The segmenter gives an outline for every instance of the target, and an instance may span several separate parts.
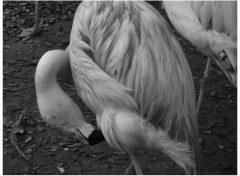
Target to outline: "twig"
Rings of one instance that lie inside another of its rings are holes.
[[[31,161],[20,149],[18,146],[17,141],[16,143],[17,139],[16,134],[15,133],[11,133],[11,141],[12,145],[14,145],[20,156],[21,156],[26,159],[26,160]]]
[[[11,135],[10,136],[12,145],[14,145],[20,156],[29,161],[31,161],[20,149],[17,143],[17,139],[16,134],[15,132],[11,132]],[[26,108],[25,108],[18,120],[13,124],[13,128],[18,127],[24,114],[26,110]]]
[[[13,127],[18,127],[24,114],[26,110],[26,106],[18,120],[13,124]]]

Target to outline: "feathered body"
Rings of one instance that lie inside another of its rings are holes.
[[[178,32],[184,37],[188,40],[204,54],[215,61],[224,72],[232,84],[236,86],[237,76],[237,1],[164,1],[163,5],[171,22]],[[226,52],[228,59],[224,60],[219,59],[219,54],[221,54],[223,50]],[[234,69],[227,69],[231,67]]]
[[[199,151],[198,144],[198,132],[196,114],[195,96],[192,75],[185,56],[180,46],[163,17],[151,6],[144,2],[122,2],[118,1],[114,2],[84,2],[79,5],[75,15],[70,40],[70,60],[73,77],[79,95],[84,102],[92,111],[96,113],[98,126],[100,127],[106,140],[112,147],[132,153],[137,149],[146,148],[152,148],[160,150],[165,153],[189,173],[196,169]]]

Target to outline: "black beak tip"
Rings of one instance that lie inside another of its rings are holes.
[[[101,131],[102,130],[94,130],[89,136],[87,140],[88,140],[89,145],[95,145],[105,140],[105,139]]]

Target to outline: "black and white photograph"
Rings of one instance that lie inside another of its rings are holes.
[[[2,71],[2,125],[2,150],[3,154],[2,175],[8,175],[237,175],[237,43],[238,1],[121,1],[117,0],[109,1],[6,1],[2,2],[2,30],[3,34]]]

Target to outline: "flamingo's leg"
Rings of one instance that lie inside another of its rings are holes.
[[[137,159],[134,153],[129,153],[131,158],[131,164],[127,170],[126,172],[130,171],[131,173],[133,170],[134,168],[136,173],[138,175],[143,175],[142,168],[141,170],[140,164]]]
[[[128,175],[136,175],[136,172],[132,161],[129,167],[128,167],[125,173]]]
[[[209,74],[209,72],[211,65],[212,61],[211,58],[208,58],[207,64],[204,74],[205,75],[201,78],[200,83],[200,90],[197,106],[197,116],[199,115],[200,107],[201,107],[202,99],[204,92],[205,83],[208,78]]]

